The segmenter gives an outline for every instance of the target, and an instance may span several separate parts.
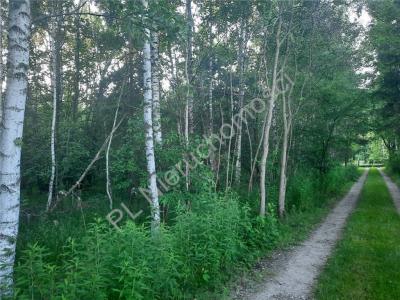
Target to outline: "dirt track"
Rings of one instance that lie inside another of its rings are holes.
[[[391,180],[389,176],[388,176],[380,169],[378,169],[384,179],[394,203],[396,207],[399,214],[400,214],[400,191],[396,184]]]
[[[268,265],[268,268],[273,272],[272,276],[268,276],[264,279],[264,283],[253,289],[244,291],[238,299],[258,300],[275,299],[307,299],[311,298],[311,293],[315,280],[325,263],[338,239],[345,224],[348,217],[354,208],[358,199],[366,178],[368,171],[366,171],[353,186],[346,196],[342,199],[330,213],[324,221],[312,234],[308,239],[288,253],[283,255]]]

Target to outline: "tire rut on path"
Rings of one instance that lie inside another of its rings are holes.
[[[394,203],[399,214],[400,214],[400,191],[397,185],[392,181],[390,177],[385,174],[381,169],[378,169],[384,180],[387,186]]]
[[[356,183],[352,187],[348,193],[335,207],[329,214],[324,221],[312,234],[308,239],[293,249],[286,260],[273,267],[276,272],[273,276],[265,281],[256,293],[248,293],[242,299],[255,300],[280,299],[312,299],[311,292],[316,279],[330,254],[339,237],[348,217],[354,208],[358,199],[368,173],[367,169]]]

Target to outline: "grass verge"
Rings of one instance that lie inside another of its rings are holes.
[[[326,268],[320,276],[315,292],[315,299],[398,299],[400,294],[400,218],[396,211],[389,193],[383,180],[377,170],[371,170],[361,195],[360,203],[350,218],[342,239],[339,243],[333,255],[328,261]]]

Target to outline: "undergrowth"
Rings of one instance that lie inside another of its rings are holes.
[[[278,220],[276,213],[276,196],[269,197],[269,212],[266,218],[257,217],[256,210],[258,205],[256,192],[247,196],[235,192],[217,193],[205,183],[197,193],[185,194],[174,192],[167,198],[174,199],[174,205],[170,204],[170,219],[158,231],[152,234],[147,219],[135,223],[128,221],[117,231],[103,218],[95,217],[101,210],[86,214],[80,211],[73,222],[63,223],[64,219],[42,219],[31,229],[25,224],[19,242],[20,249],[15,270],[15,299],[22,299],[209,299],[214,295],[224,293],[224,287],[238,270],[246,269],[269,251],[286,245],[304,237],[327,209],[334,198],[339,196],[359,174],[355,168],[338,167],[331,170],[321,182],[318,176],[311,174],[296,174],[289,183],[287,207],[288,212],[284,220]],[[36,243],[27,243],[33,239]]]

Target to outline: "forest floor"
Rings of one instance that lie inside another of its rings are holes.
[[[353,210],[363,187],[368,171],[365,171],[358,181],[355,183],[348,193],[336,206],[330,213],[325,220],[311,235],[308,239],[289,251],[277,253],[260,263],[258,266],[265,277],[262,284],[257,284],[247,287],[240,291],[240,295],[237,295],[233,298],[240,299],[256,300],[275,299],[306,299],[311,297],[315,281],[326,262],[341,234],[347,218]]]

